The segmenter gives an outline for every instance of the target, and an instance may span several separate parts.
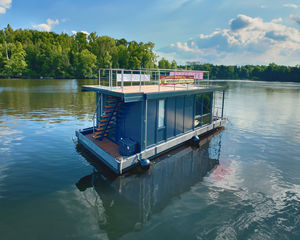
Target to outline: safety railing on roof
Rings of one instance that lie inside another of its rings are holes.
[[[99,71],[99,86],[110,88],[118,88],[124,91],[124,88],[128,86],[136,86],[141,92],[144,86],[149,85],[153,85],[157,86],[157,90],[160,91],[161,87],[169,87],[175,90],[182,89],[189,89],[190,86],[196,87],[203,86],[207,86],[209,78],[209,72],[205,71],[169,69],[141,69],[137,70],[119,69],[111,69],[100,68]]]

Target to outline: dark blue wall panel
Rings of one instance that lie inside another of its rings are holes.
[[[136,141],[138,145],[138,149],[136,150],[140,151],[141,144],[142,144],[141,140],[142,130],[142,103],[144,102],[133,102],[131,103],[124,103],[118,113],[117,122],[117,133],[118,141],[121,137],[124,138],[130,138],[135,141]]]
[[[147,119],[148,123],[147,128],[147,146],[149,146],[156,143],[156,130],[157,112],[157,101],[155,100],[148,100],[148,110]]]
[[[158,143],[165,140],[165,127],[158,129],[157,132],[157,143]]]
[[[157,129],[158,113],[158,99],[148,100],[147,123],[147,147],[148,147],[157,143],[173,137],[177,135],[193,129],[194,118],[196,105],[195,100],[195,95],[188,96],[168,97],[165,102],[165,127]],[[144,133],[145,101],[139,101],[141,102],[124,103],[118,114],[117,131],[117,138],[123,137],[128,137],[136,141],[139,147],[138,152],[141,148],[144,149]]]
[[[174,97],[172,98],[168,98],[166,101],[166,132],[167,138],[170,138],[174,136],[175,132],[175,115],[176,111],[175,106],[175,99]]]
[[[184,110],[184,132],[191,130],[193,127],[193,121],[194,117],[193,115],[194,101],[194,97],[192,96],[187,96],[185,97]]]
[[[182,133],[183,133],[183,129],[184,111],[184,97],[176,97],[176,128],[176,135]]]

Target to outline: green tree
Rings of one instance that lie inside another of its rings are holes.
[[[16,42],[15,44],[11,43],[8,44],[9,53],[8,57],[9,58],[4,60],[3,73],[5,76],[12,77],[21,77],[26,69],[27,63],[26,65],[25,58],[26,54],[20,42]]]
[[[103,58],[103,67],[106,68],[111,68],[112,66],[112,58],[108,51],[106,51]]]
[[[177,64],[175,60],[173,60],[171,64],[171,68],[173,69],[177,69]]]
[[[76,76],[80,78],[90,78],[95,77],[95,74],[94,73],[96,69],[96,65],[97,57],[87,49],[85,49],[80,52],[75,54],[74,61],[74,65]]]
[[[168,60],[167,60],[163,58],[158,62],[158,67],[161,69],[170,69],[171,67],[171,65]]]
[[[118,50],[118,54],[119,58],[118,59],[119,67],[122,68],[128,68],[129,55],[128,50],[126,46],[122,44],[120,44],[117,46]]]
[[[141,66],[141,61],[137,58],[139,57],[134,56],[130,56],[129,58],[129,62],[128,63],[129,69],[139,69]]]
[[[74,36],[74,46],[73,46],[76,52],[81,52],[83,50],[88,48],[87,34],[81,32],[77,32]]]

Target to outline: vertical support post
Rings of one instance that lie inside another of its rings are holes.
[[[95,127],[96,127],[99,120],[100,104],[101,103],[100,100],[100,95],[101,94],[97,93],[96,102],[96,108],[95,112],[93,116],[93,136],[95,136]]]
[[[195,116],[196,110],[195,112],[196,108],[196,95],[193,95],[193,113],[192,114],[193,118],[193,122],[192,126],[193,132],[195,128]]]
[[[101,103],[100,108],[100,112],[99,116],[101,117],[102,116],[103,108],[103,95],[101,92],[101,99],[100,97],[101,102],[100,105]]]
[[[209,124],[213,123],[212,122],[213,114],[213,102],[214,92],[211,92],[210,97],[210,119]]]
[[[160,70],[158,70],[158,90],[160,93]]]
[[[109,87],[111,87],[111,70],[109,68]]]
[[[118,70],[115,70],[116,80],[115,79],[116,83],[116,87],[118,87],[117,74],[118,76]]]
[[[145,122],[144,120],[145,125],[144,130],[145,128],[145,132],[144,136],[145,136],[144,142],[145,146],[145,151],[147,147],[147,129],[148,121],[147,117],[148,107],[148,101],[146,98],[145,103]]]
[[[174,81],[174,92],[176,89],[176,85]],[[174,77],[177,76],[177,71],[175,71],[174,76]]]
[[[122,69],[122,79],[121,84],[122,92],[124,92],[124,69]]]
[[[203,116],[204,110],[203,112],[204,108],[204,95],[202,92],[201,97],[201,127],[203,124]]]
[[[111,89],[113,86],[113,72],[111,68],[110,72],[111,70]]]
[[[140,79],[139,90],[141,93],[141,82],[142,74],[140,69]]]
[[[221,118],[223,119],[224,110],[224,106],[225,94],[225,90],[223,90],[222,103],[222,111]]]
[[[101,79],[100,73],[101,75],[101,70],[99,68],[99,75],[98,76],[99,80],[98,84],[100,87],[101,83],[101,81],[100,77]]]
[[[208,86],[212,84],[209,82],[209,72],[207,72],[208,76],[207,83]]]
[[[133,75],[133,71],[131,71],[131,87],[132,85],[132,81]]]
[[[218,92],[213,92],[213,101],[212,114],[212,118],[214,118],[215,111],[216,107],[216,93]],[[216,119],[218,117],[216,112]]]

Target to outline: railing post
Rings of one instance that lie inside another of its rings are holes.
[[[147,145],[147,127],[148,121],[147,117],[148,107],[148,101],[146,98],[145,103],[145,122],[144,120],[145,124],[145,140],[144,138],[145,149],[146,151]]]
[[[100,108],[100,118],[102,116],[103,108],[103,95],[101,92],[101,96],[100,101],[101,99],[100,105],[101,103]]]
[[[139,91],[141,91],[141,81],[142,73],[140,69],[140,80]]]
[[[109,80],[108,78],[109,82],[109,87],[111,87],[111,79],[110,81],[111,77],[111,70],[109,68]]]
[[[160,70],[158,70],[158,90],[160,93]]]
[[[122,79],[121,84],[122,92],[124,92],[124,69],[122,69]]]
[[[209,87],[211,84],[209,80],[209,72],[207,72],[208,75],[207,84]]]
[[[101,79],[100,81],[101,76],[100,78],[101,70],[99,69],[98,77],[99,79],[98,85],[100,86],[101,84]]]
[[[225,90],[223,90],[222,103],[222,110],[221,117],[223,120],[224,106],[225,94]]]

